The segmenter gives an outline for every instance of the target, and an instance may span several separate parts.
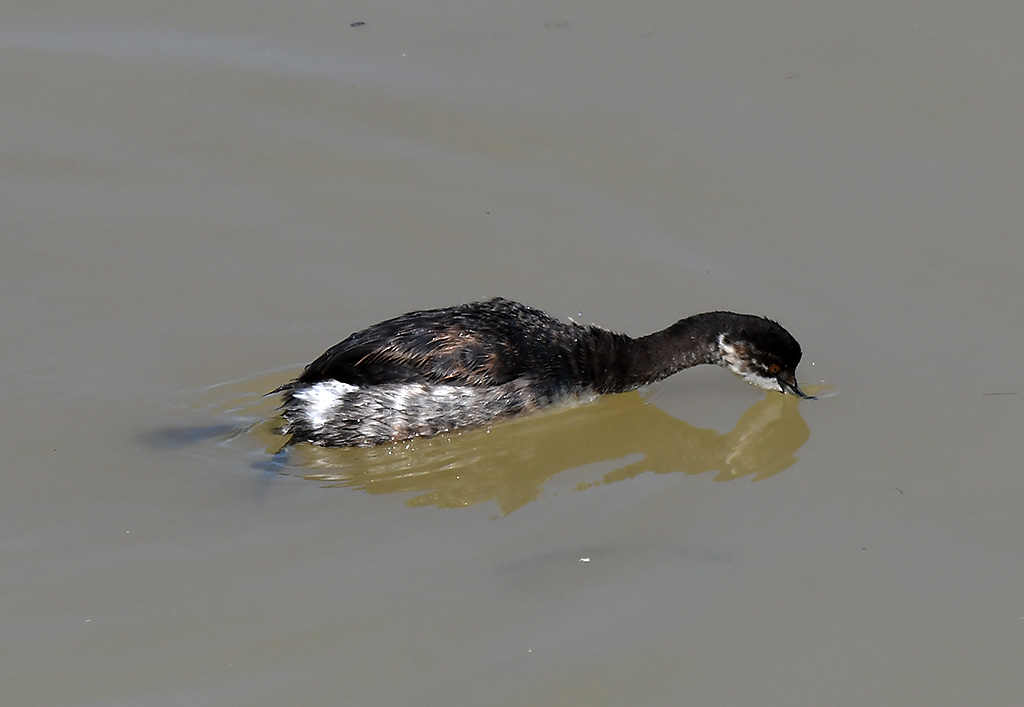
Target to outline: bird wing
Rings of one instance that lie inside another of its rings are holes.
[[[400,323],[384,322],[357,333],[328,350],[307,367],[295,382],[309,384],[329,379],[356,385],[409,382],[446,383],[479,386],[499,385],[515,379],[517,375],[507,339],[488,331],[467,330],[450,324],[406,319]]]

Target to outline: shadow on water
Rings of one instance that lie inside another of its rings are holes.
[[[261,378],[217,385],[199,392],[190,408],[231,422],[200,427],[166,428],[143,436],[150,444],[166,449],[190,446],[197,451],[212,444],[221,452],[259,445],[263,452],[252,468],[276,474],[295,476],[320,483],[326,488],[357,488],[372,494],[412,493],[408,506],[454,508],[494,501],[504,516],[540,496],[546,484],[561,472],[601,464],[601,474],[575,483],[576,491],[633,478],[645,472],[698,474],[717,472],[715,479],[721,481],[749,477],[754,481],[767,479],[795,464],[797,452],[809,437],[809,429],[799,412],[800,401],[793,396],[770,393],[746,410],[729,433],[695,427],[646,402],[638,391],[603,397],[592,403],[502,422],[489,427],[367,448],[328,449],[303,444],[285,447],[276,416],[277,399],[250,392],[274,388]],[[616,461],[622,464],[607,472],[608,465]],[[281,376],[275,373],[267,376],[268,382]]]
[[[246,427],[233,424],[227,423],[196,427],[170,427],[143,433],[139,438],[144,442],[156,448],[169,449],[183,448],[211,440],[218,440],[229,439],[246,431]]]
[[[577,491],[632,478],[646,472],[698,474],[717,471],[716,481],[746,477],[763,481],[797,462],[796,453],[809,437],[809,429],[799,412],[798,398],[772,393],[750,407],[728,434],[694,427],[645,402],[638,392],[600,398],[596,403],[497,424],[488,428],[372,448],[326,449],[301,444],[291,449],[281,473],[292,474],[330,486],[358,488],[373,494],[418,493],[406,503],[411,506],[463,507],[494,501],[504,516],[540,496],[546,483],[562,471],[620,459],[626,463],[600,477],[576,484]]]

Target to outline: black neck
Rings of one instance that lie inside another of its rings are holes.
[[[601,357],[602,361],[594,361],[595,388],[600,393],[622,392],[663,379],[681,370],[701,364],[719,364],[721,360],[718,341],[722,328],[721,313],[713,312],[693,316],[682,320],[664,330],[636,339],[620,334],[597,330],[600,334],[611,338],[611,345]]]

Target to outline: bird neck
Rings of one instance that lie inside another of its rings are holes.
[[[663,330],[635,339],[624,335],[607,333],[613,337],[612,356],[598,368],[604,375],[599,377],[596,388],[601,392],[621,392],[663,379],[681,370],[703,364],[722,364],[720,337],[723,327],[717,312],[696,315],[682,320]]]

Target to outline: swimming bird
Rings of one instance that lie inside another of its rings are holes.
[[[795,376],[802,353],[797,340],[777,322],[760,316],[717,311],[693,315],[651,335],[635,338],[594,326],[560,321],[539,310],[508,299],[498,298],[455,306],[409,312],[350,335],[310,363],[297,378],[272,392],[283,394],[283,433],[291,435],[291,443],[303,441],[327,447],[368,446],[482,425],[573,400],[587,400],[596,395],[628,391],[697,365],[710,363],[724,367],[758,387],[804,397]]]

